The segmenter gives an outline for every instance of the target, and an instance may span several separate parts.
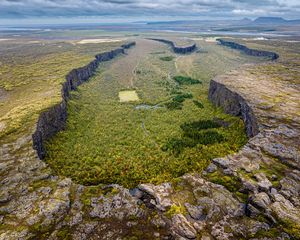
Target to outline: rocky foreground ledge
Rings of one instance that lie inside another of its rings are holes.
[[[164,39],[150,38],[150,40],[158,41],[166,44],[170,46],[171,46],[172,49],[175,53],[180,54],[186,54],[194,52],[197,49],[197,45],[195,44],[189,45],[191,46],[186,46],[180,47],[178,46],[173,42],[169,40]]]
[[[67,178],[55,176],[43,161],[39,159],[29,143],[31,138],[21,138],[15,143],[6,145],[1,147],[2,160],[0,164],[1,183],[0,188],[0,239],[115,239],[199,239],[203,240],[248,239],[300,239],[300,175],[299,140],[300,135],[299,86],[291,82],[288,75],[282,75],[274,81],[270,74],[261,72],[257,66],[248,66],[211,80],[209,99],[215,104],[224,108],[227,113],[243,117],[250,141],[236,154],[222,158],[214,159],[204,173],[187,174],[171,182],[159,185],[141,184],[135,189],[126,189],[118,185],[81,186]],[[300,75],[300,66],[293,62],[289,67],[296,74]],[[266,64],[262,69],[278,67],[274,64]],[[21,150],[24,155],[15,155]]]

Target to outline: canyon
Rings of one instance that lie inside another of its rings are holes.
[[[243,120],[248,138],[248,142],[240,151],[224,157],[214,158],[207,168],[201,173],[187,173],[173,181],[160,184],[143,183],[131,189],[115,184],[96,186],[85,186],[75,183],[69,178],[54,175],[45,162],[40,160],[45,157],[44,143],[65,128],[67,119],[67,103],[70,98],[70,93],[92,77],[101,62],[106,62],[124,54],[125,50],[135,46],[135,42],[131,42],[111,51],[96,55],[94,60],[84,67],[74,69],[68,73],[61,89],[61,102],[40,113],[33,135],[19,140],[13,144],[7,144],[1,148],[1,154],[6,161],[1,163],[1,179],[0,211],[0,239],[125,239],[133,233],[137,239],[219,239],[300,239],[300,183],[299,141],[300,133],[298,105],[294,105],[299,96],[299,89],[290,84],[287,74],[283,74],[275,81],[265,69],[272,68],[272,74],[277,73],[276,69],[283,66],[287,69],[292,69],[299,75],[299,62],[288,63],[285,56],[281,59],[278,53],[252,49],[237,43],[219,40],[222,45],[237,49],[253,56],[263,56],[275,61],[267,62],[260,65],[246,65],[222,75],[213,77],[209,84],[208,97],[212,104],[223,109],[225,113],[239,117]],[[196,44],[185,47],[177,47],[173,41],[162,39],[151,39],[170,45],[173,51],[180,54],[193,53],[197,48]],[[9,153],[22,148],[26,149],[26,154],[16,159]],[[23,222],[12,228],[14,222]],[[282,101],[278,101],[278,97],[282,97]]]

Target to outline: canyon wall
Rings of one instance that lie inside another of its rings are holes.
[[[37,152],[39,158],[42,159],[44,158],[46,153],[45,151],[44,142],[48,140],[58,132],[64,129],[66,124],[67,116],[67,102],[69,98],[70,91],[76,90],[77,87],[94,75],[97,68],[101,62],[108,61],[121,54],[125,54],[125,49],[129,49],[131,47],[135,45],[135,42],[131,42],[123,45],[119,48],[115,49],[111,51],[102,53],[95,56],[95,59],[88,64],[86,66],[71,70],[66,77],[66,81],[63,83],[61,92],[62,98],[61,102],[51,107],[45,111],[41,113],[38,119],[36,130],[32,136],[33,143],[33,147]]]
[[[225,113],[235,116],[238,116],[242,118],[245,124],[247,136],[251,138],[259,133],[259,129],[256,118],[251,108],[247,102],[242,96],[237,93],[232,91],[224,85],[216,81],[211,80],[209,90],[209,94],[208,99],[215,105],[223,108]]]
[[[217,39],[218,42],[222,45],[229,47],[233,49],[236,49],[241,51],[248,55],[255,56],[263,57],[267,57],[271,59],[271,60],[275,60],[279,58],[279,56],[278,54],[274,52],[266,51],[261,50],[251,49],[245,46],[234,42],[222,40],[223,39]]]
[[[185,54],[190,53],[196,50],[197,48],[196,44],[195,44],[188,46],[183,47],[175,46],[177,45],[173,42],[169,40],[161,39],[151,38],[150,40],[158,41],[166,44],[170,45],[173,51],[178,54]]]

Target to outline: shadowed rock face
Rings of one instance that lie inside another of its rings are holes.
[[[247,136],[250,138],[258,134],[259,132],[257,121],[255,116],[251,108],[248,104],[244,98],[237,93],[232,91],[223,84],[219,83],[215,80],[211,80],[209,91],[209,100],[214,104],[219,107],[223,107],[225,113],[235,116],[240,116],[243,120],[245,124]]]
[[[218,42],[222,45],[229,47],[233,49],[236,49],[241,51],[248,55],[262,57],[268,57],[272,60],[275,60],[279,58],[279,56],[278,54],[274,52],[266,51],[261,50],[251,49],[243,45],[233,42],[229,41],[225,41],[221,39],[217,39]]]
[[[44,142],[49,139],[57,133],[65,128],[67,117],[67,101],[72,90],[76,90],[78,86],[89,79],[95,72],[97,68],[101,62],[108,61],[121,54],[125,53],[125,49],[128,49],[136,44],[132,41],[131,43],[125,44],[118,48],[109,52],[106,52],[96,55],[94,60],[87,65],[83,67],[71,70],[66,76],[66,80],[63,84],[61,92],[62,98],[62,102],[50,108],[44,112],[40,114],[38,121],[36,130],[32,136],[33,142],[33,147],[37,152],[40,159],[44,158],[46,153],[44,146]]]
[[[181,54],[185,54],[190,53],[196,50],[197,48],[196,44],[190,45],[192,46],[181,47],[175,46],[177,45],[173,42],[169,40],[162,39],[158,39],[152,38],[150,40],[158,41],[166,44],[170,45],[172,49],[175,53]]]

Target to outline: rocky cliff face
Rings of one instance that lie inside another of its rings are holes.
[[[169,40],[161,39],[159,39],[151,38],[151,40],[157,41],[170,45],[172,49],[175,53],[181,54],[185,54],[190,53],[196,50],[197,48],[196,44],[190,45],[191,46],[181,47],[175,46],[177,45],[173,42]]]
[[[251,49],[245,46],[234,42],[222,40],[223,39],[217,39],[218,42],[222,45],[235,49],[239,50],[243,52],[248,55],[262,57],[267,57],[271,59],[271,60],[275,60],[279,58],[279,56],[277,53],[273,52],[265,51],[261,50]]]
[[[240,116],[243,120],[245,124],[247,136],[250,138],[258,134],[259,130],[256,117],[255,116],[252,109],[244,98],[236,92],[232,91],[223,84],[219,83],[215,80],[211,80],[209,91],[209,97],[208,95],[209,100],[217,106],[223,108],[225,113],[235,116]]]
[[[100,53],[95,56],[95,60],[92,61],[87,65],[83,67],[71,70],[67,75],[66,80],[63,84],[61,92],[62,98],[62,102],[52,107],[41,114],[38,120],[36,130],[32,136],[33,142],[33,147],[37,152],[40,159],[44,158],[46,153],[44,146],[44,142],[48,140],[58,132],[64,129],[66,123],[67,115],[67,103],[69,96],[70,91],[75,90],[80,85],[84,82],[88,80],[95,72],[97,68],[101,62],[108,61],[121,54],[125,53],[125,49],[127,49],[135,45],[135,42],[130,42],[132,43],[125,44],[118,48],[109,52]]]

